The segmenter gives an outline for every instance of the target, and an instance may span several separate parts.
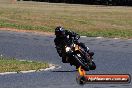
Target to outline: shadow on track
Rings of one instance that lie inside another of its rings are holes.
[[[50,71],[53,72],[57,72],[61,73],[66,72],[64,73],[71,72],[77,72],[77,70],[73,70],[69,71],[61,70],[63,71]]]

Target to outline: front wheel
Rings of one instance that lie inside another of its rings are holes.
[[[74,59],[75,57],[76,63],[76,69],[80,67],[81,65],[83,69],[87,71],[89,71],[89,69],[90,71],[89,66],[88,67],[84,59],[80,56],[79,55],[81,54],[75,54]]]
[[[89,66],[90,71],[91,70],[95,70],[96,69],[96,65],[92,60],[92,64],[90,65]]]

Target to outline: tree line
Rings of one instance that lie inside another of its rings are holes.
[[[132,0],[23,0],[26,1],[34,1],[47,2],[61,3],[66,3],[79,4],[92,4],[105,5],[131,5],[132,7]]]

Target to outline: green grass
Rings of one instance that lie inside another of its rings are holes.
[[[31,61],[21,61],[13,58],[1,57],[0,58],[0,72],[16,72],[25,71],[32,70],[36,70],[36,71],[40,69],[45,69],[45,68],[49,67],[48,63],[43,62]]]
[[[21,29],[30,30],[35,30],[47,32],[54,32],[54,28],[57,26],[62,26],[67,29],[77,32],[81,35],[92,36],[114,37],[125,38],[132,38],[132,7],[114,6],[101,6],[93,5],[65,4],[59,3],[61,4],[50,3],[46,3],[40,2],[42,3],[36,2],[17,2],[14,4],[9,3],[9,0],[6,0],[6,2],[1,2],[0,5],[0,27],[5,27]]]

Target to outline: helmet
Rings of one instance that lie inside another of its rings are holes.
[[[61,36],[65,34],[65,30],[60,26],[59,26],[55,28],[55,35],[57,36]]]

